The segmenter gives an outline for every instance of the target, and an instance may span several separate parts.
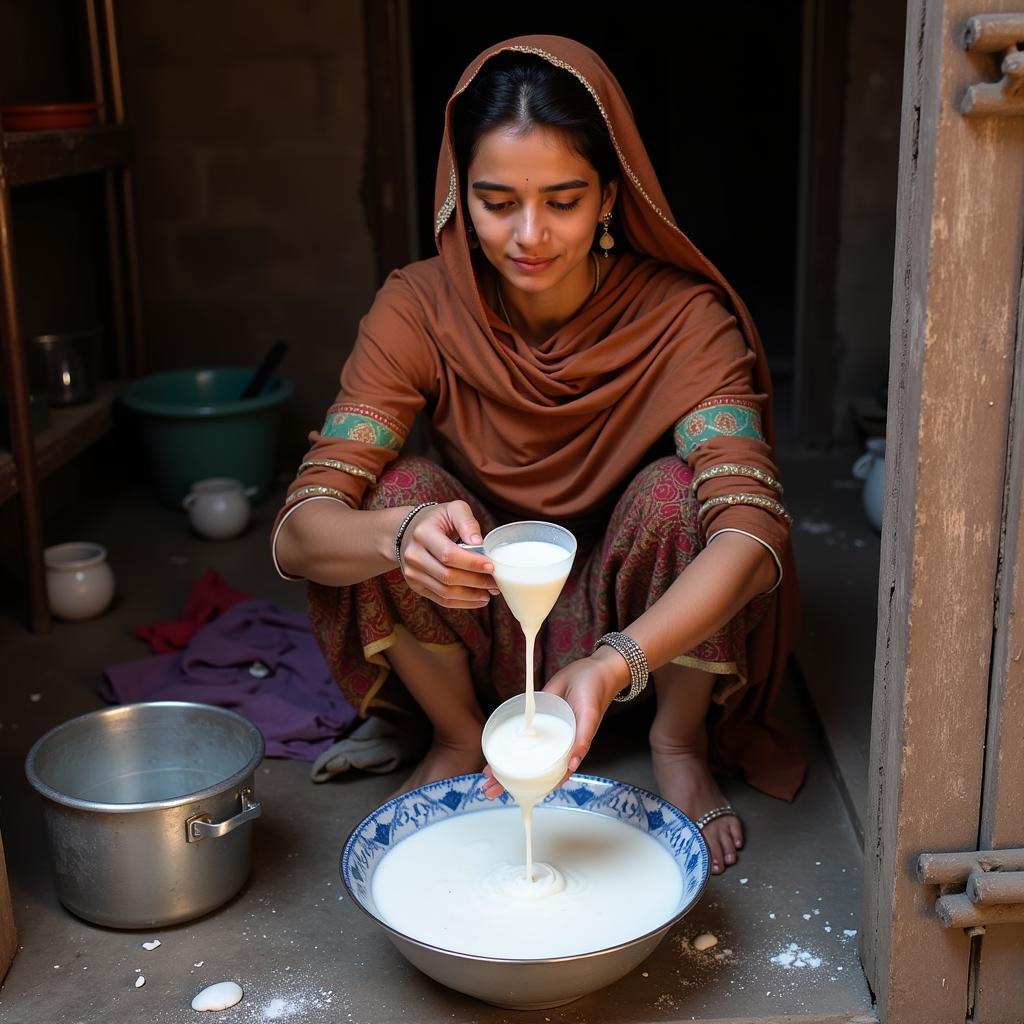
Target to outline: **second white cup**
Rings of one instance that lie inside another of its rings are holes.
[[[521,806],[532,806],[557,787],[567,773],[569,756],[576,738],[576,721],[571,706],[559,696],[541,691],[535,694],[536,710],[533,733],[519,733],[515,722],[525,722],[526,694],[519,694],[505,701],[489,717],[483,729],[482,740],[483,753],[495,777]],[[557,727],[551,728],[551,718],[557,722]]]

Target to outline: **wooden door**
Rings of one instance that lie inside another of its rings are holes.
[[[921,854],[1024,846],[1024,625],[1014,613],[1024,599],[1024,540],[1021,536],[1021,499],[1024,480],[1024,343],[1021,327],[1022,254],[1024,250],[1024,116],[965,116],[960,108],[971,85],[1000,79],[1000,62],[1014,46],[993,54],[964,47],[970,17],[1014,10],[1014,4],[991,0],[911,0],[908,11],[893,304],[886,494],[879,593],[869,812],[866,824],[863,959],[882,1020],[896,1024],[1000,1024],[1024,1020],[1024,925],[999,924],[976,931],[942,927],[935,912],[936,888],[917,881],[916,866]]]

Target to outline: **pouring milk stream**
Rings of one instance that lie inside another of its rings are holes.
[[[483,733],[483,750],[497,780],[506,788],[522,809],[526,843],[526,879],[533,882],[532,833],[533,807],[558,785],[567,770],[569,753],[575,740],[575,722],[571,709],[562,699],[550,694],[535,694],[533,674],[534,646],[540,627],[554,605],[570,572],[577,544],[571,532],[553,524],[538,522],[513,523],[490,532],[483,545],[494,566],[493,576],[507,603],[523,629],[526,641],[526,694],[506,702],[491,716]],[[538,711],[538,695],[543,705]]]

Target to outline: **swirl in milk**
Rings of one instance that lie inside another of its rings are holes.
[[[539,901],[551,898],[566,891],[573,893],[582,890],[584,883],[570,873],[565,873],[548,863],[538,862],[533,865],[533,879],[524,874],[521,863],[500,863],[484,878],[479,894],[482,903],[519,905],[524,901]]]

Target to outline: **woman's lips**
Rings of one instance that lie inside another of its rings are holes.
[[[542,272],[552,265],[555,261],[555,257],[547,259],[539,260],[532,259],[528,260],[515,258],[511,260],[521,272],[529,274],[534,274]]]

